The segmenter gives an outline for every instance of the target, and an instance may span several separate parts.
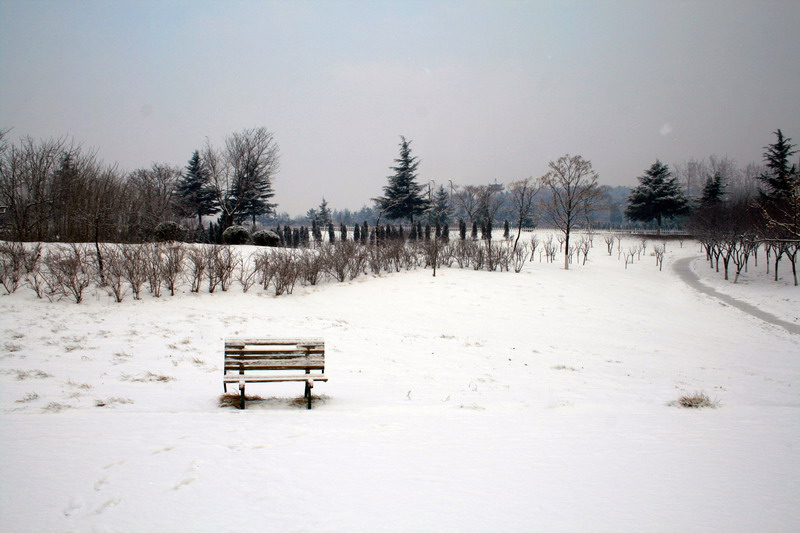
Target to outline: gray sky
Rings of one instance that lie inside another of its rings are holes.
[[[274,133],[281,150],[281,170],[274,183],[279,210],[300,215],[326,197],[332,207],[357,209],[382,192],[402,135],[412,140],[421,182],[468,184],[511,181],[544,174],[548,162],[569,152],[591,160],[604,185],[630,185],[658,158],[670,164],[713,155],[732,157],[742,164],[758,161],[777,128],[800,143],[800,1],[469,2],[353,1],[20,1],[0,0],[0,128],[13,127],[11,138],[69,136],[127,171],[158,161],[183,166],[208,137],[218,147],[225,136],[244,128],[264,126]]]

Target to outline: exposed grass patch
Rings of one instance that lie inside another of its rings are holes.
[[[3,373],[16,374],[16,379],[20,381],[31,379],[44,379],[48,378],[53,377],[52,375],[40,370],[29,370],[11,369]]]
[[[221,395],[219,399],[219,407],[229,407],[239,409],[241,409],[241,398],[239,394],[230,393]],[[245,401],[261,401],[265,400],[264,398],[256,395],[252,396],[248,395],[245,395]]]
[[[145,373],[138,376],[131,376],[127,374],[123,374],[120,379],[123,381],[138,382],[167,382],[175,380],[173,377],[161,374],[156,374],[149,371]]]
[[[48,412],[56,413],[71,408],[71,406],[63,403],[52,402],[43,408],[43,411]]]
[[[289,408],[301,408],[305,409],[307,406],[307,399],[303,396],[291,398],[285,398],[273,397],[265,398],[255,395],[246,395],[245,400],[249,402],[255,401],[264,404],[276,407]],[[240,395],[237,393],[222,394],[219,398],[219,406],[240,409],[241,405]],[[330,398],[325,395],[312,395],[312,403],[317,405],[317,402],[325,403]]]
[[[93,388],[92,384],[86,383],[77,383],[70,379],[70,380],[67,381],[67,385],[71,387],[78,388],[84,390],[89,390]]]
[[[40,397],[37,393],[33,392],[26,394],[22,399],[16,400],[16,403],[28,403],[36,400]]]
[[[131,404],[135,402],[129,398],[117,397],[112,397],[105,400],[99,399],[95,400],[95,407],[112,407],[116,404]]]
[[[670,404],[678,407],[695,409],[704,408],[717,408],[721,403],[717,400],[712,400],[705,393],[695,392],[694,394],[681,396]]]

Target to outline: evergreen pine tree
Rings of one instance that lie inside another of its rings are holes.
[[[640,184],[632,190],[628,199],[629,203],[626,209],[626,215],[629,219],[647,222],[655,220],[660,231],[663,219],[687,213],[689,209],[689,203],[676,178],[671,173],[667,167],[657,160],[639,179]]]
[[[724,184],[722,180],[722,176],[717,172],[713,177],[709,176],[704,186],[700,203],[702,207],[710,206],[718,204],[723,200]]]
[[[434,223],[444,224],[449,220],[451,208],[450,205],[449,196],[443,186],[440,186],[437,190],[433,198],[431,207]]]
[[[250,217],[254,226],[257,216],[266,215],[273,212],[277,205],[267,201],[274,196],[271,177],[268,173],[261,172],[259,159],[251,157],[246,159],[243,165],[235,170],[237,174],[231,193],[230,202],[241,206],[237,212],[235,218],[238,223]]]
[[[202,161],[199,151],[195,150],[187,165],[186,170],[177,184],[176,191],[185,210],[193,216],[197,216],[199,229],[203,227],[202,217],[219,213],[219,206],[214,189],[211,185],[210,175]]]
[[[366,244],[369,233],[369,229],[367,221],[364,221],[363,223],[361,235],[361,240],[362,244]]]
[[[473,241],[478,239],[478,228],[477,221],[473,221],[471,233],[471,237]]]
[[[445,241],[449,241],[449,226],[447,222],[445,222],[442,228],[442,232],[441,236]]]
[[[320,227],[324,227],[332,223],[332,214],[327,202],[324,196],[319,207],[316,211],[316,219],[317,223]]]
[[[340,231],[341,241],[343,242],[347,241],[348,232],[347,227],[344,223],[343,221],[340,225]]]
[[[361,230],[359,224],[355,224],[353,230],[353,241],[357,243],[361,241]]]
[[[459,236],[462,241],[466,240],[467,227],[466,224],[463,219],[459,219]]]
[[[332,223],[328,223],[328,231],[329,241],[332,245],[335,241],[335,231],[334,227]]]
[[[510,231],[509,224],[508,220],[504,220],[504,231],[503,235],[504,239],[509,239],[510,237]]]
[[[411,155],[410,142],[401,136],[400,151],[400,157],[395,160],[398,166],[390,167],[394,172],[394,176],[388,176],[388,184],[383,188],[384,196],[374,199],[379,209],[385,213],[388,218],[393,220],[402,219],[408,219],[413,225],[415,217],[421,215],[427,211],[430,203],[423,195],[423,187],[416,182],[416,171],[419,163],[416,157]]]
[[[791,143],[791,139],[783,136],[782,132],[779,128],[775,133],[778,141],[765,147],[764,160],[768,171],[757,177],[767,186],[767,191],[762,191],[762,195],[772,199],[790,196],[793,186],[793,181],[798,179],[798,170],[795,164],[790,166],[789,158],[798,151],[792,149],[796,146]]]

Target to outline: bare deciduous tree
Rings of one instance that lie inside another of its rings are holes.
[[[255,216],[269,212],[276,206],[267,201],[273,196],[272,187],[272,179],[279,169],[279,148],[272,133],[264,127],[249,129],[245,129],[226,138],[224,148],[218,151],[208,141],[202,155],[210,175],[222,213],[221,221],[223,228],[242,221],[250,215],[255,225]]]
[[[512,253],[516,252],[522,229],[523,226],[531,223],[535,204],[534,205],[535,198],[541,189],[541,183],[534,181],[531,177],[527,179],[511,183],[509,187],[512,203],[516,217],[517,229],[517,236],[515,240]]]
[[[598,185],[598,177],[592,168],[590,161],[584,159],[580,156],[572,156],[566,155],[549,164],[550,169],[541,179],[541,183],[549,189],[550,197],[543,206],[551,221],[562,231],[565,241],[565,269],[569,268],[569,244],[570,235],[575,226],[583,222],[588,222],[589,215],[598,207],[602,199],[602,195]]]

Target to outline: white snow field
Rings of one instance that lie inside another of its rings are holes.
[[[800,325],[800,289],[793,286],[788,264],[777,284],[768,278],[761,262],[735,286],[707,267],[697,242],[669,242],[663,271],[658,270],[650,249],[629,268],[597,238],[586,266],[534,261],[519,274],[451,269],[411,271],[295,289],[294,294],[277,297],[259,290],[175,295],[114,303],[103,291],[91,294],[83,304],[38,300],[29,288],[0,298],[0,530],[7,532],[421,532],[789,532],[800,530],[800,335],[764,321],[686,285],[673,266],[680,258],[697,256],[692,266],[705,283],[790,322]],[[325,338],[328,383],[317,383],[312,411],[289,402],[303,394],[302,383],[249,385],[248,392],[268,398],[243,411],[219,407],[224,337],[309,336]],[[687,409],[670,405],[681,396],[701,391],[720,403],[717,408]]]

